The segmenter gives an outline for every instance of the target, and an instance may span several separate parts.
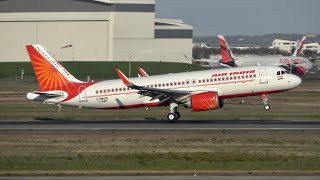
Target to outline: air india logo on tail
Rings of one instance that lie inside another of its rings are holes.
[[[69,87],[71,86],[75,86],[74,83],[67,80],[62,73],[60,73],[56,67],[52,65],[53,63],[51,58],[40,50],[38,46],[36,50],[33,46],[27,46],[28,52],[38,81],[41,89],[42,91],[59,90],[65,90],[69,93]]]
[[[37,78],[41,91],[64,91],[69,94],[67,100],[68,100],[78,95],[79,91],[78,87],[81,85],[89,86],[94,83],[86,83],[78,80],[73,76],[58,62],[48,53],[39,45],[28,45],[26,47],[32,63],[33,68]]]

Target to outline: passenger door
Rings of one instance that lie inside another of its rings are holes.
[[[78,90],[79,94],[79,102],[87,102],[88,101],[86,91],[86,86],[80,86]]]
[[[259,72],[260,84],[263,84],[268,83],[267,74],[266,68],[259,68]]]

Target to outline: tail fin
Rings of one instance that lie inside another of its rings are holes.
[[[142,68],[140,66],[138,69],[141,74],[142,77],[146,77],[150,75]]]
[[[33,68],[35,72],[41,91],[45,91],[60,90],[70,89],[70,87],[74,87],[79,83],[85,83],[77,79],[72,75],[57,61],[40,45],[28,45],[26,47],[32,63]]]
[[[219,43],[220,47],[220,49],[222,56],[221,63],[227,63],[233,60],[234,60],[234,56],[227,42],[224,37],[225,36],[219,35],[218,38]]]
[[[303,47],[306,39],[306,36],[304,36],[300,42],[297,48],[293,54],[292,56],[294,57],[301,56]]]

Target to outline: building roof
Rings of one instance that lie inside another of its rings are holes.
[[[4,1],[0,0],[0,13],[23,13],[46,12],[146,12],[155,13],[155,0],[53,0],[6,0]]]
[[[156,26],[154,27],[157,29],[180,29],[193,30],[193,27],[191,25],[185,24],[183,20],[179,19],[156,19],[155,22]]]
[[[155,0],[92,0],[95,1],[102,2],[112,4],[155,4]]]

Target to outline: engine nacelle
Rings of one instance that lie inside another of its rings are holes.
[[[295,73],[293,73],[299,76],[301,76],[305,74],[306,72],[305,68],[301,66],[297,66],[295,69]]]
[[[190,100],[187,102],[185,106],[188,108],[192,108],[193,111],[205,111],[218,109],[220,107],[219,102],[218,92],[205,92],[205,93],[201,93],[197,94],[191,96]]]

